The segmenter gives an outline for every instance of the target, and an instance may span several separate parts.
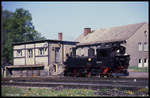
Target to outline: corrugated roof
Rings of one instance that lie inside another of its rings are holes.
[[[86,44],[96,43],[103,42],[110,42],[117,41],[126,40],[131,37],[134,33],[136,33],[137,30],[145,24],[147,23],[143,22],[141,23],[134,24],[130,24],[123,26],[113,27],[104,29],[100,29],[96,30],[92,33],[87,34],[89,35],[84,36],[83,33],[75,40],[79,42],[80,42],[79,45]]]

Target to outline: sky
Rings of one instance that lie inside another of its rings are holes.
[[[49,39],[53,39],[57,40],[58,31],[63,33],[63,40],[68,41],[73,41],[82,33],[83,33],[84,28],[88,28],[87,27],[91,28],[91,30],[93,30],[112,27],[125,25],[138,23],[143,22],[147,22],[148,24],[148,17],[149,13],[148,9],[149,7],[148,2],[97,2],[47,2],[49,1],[41,2],[43,1],[37,2],[22,2],[17,1],[9,2],[3,1],[2,4],[2,9],[4,10],[8,10],[14,12],[15,12],[16,8],[23,8],[31,13],[33,25],[35,26],[35,30],[36,30],[42,34],[42,36],[43,36]]]

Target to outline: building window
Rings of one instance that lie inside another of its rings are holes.
[[[139,41],[138,46],[139,51],[142,51],[142,43],[140,42]]]
[[[148,62],[147,61],[146,57],[145,59],[144,57],[144,63]]]
[[[145,29],[144,34],[146,37],[147,39],[147,29],[146,31]]]
[[[141,59],[139,59],[139,63],[141,63]]]
[[[148,59],[146,58],[144,58],[144,67],[148,67]]]
[[[142,59],[139,59],[138,63],[138,67],[142,67]]]
[[[144,44],[144,51],[148,51],[148,45],[146,41]]]
[[[46,48],[39,48],[39,55],[44,55],[47,50],[47,46]]]
[[[22,50],[17,50],[17,56],[20,57],[22,56]]]
[[[60,48],[56,47],[55,50],[55,61],[56,63],[60,62]]]
[[[44,48],[39,48],[39,55],[44,55]]]
[[[28,58],[32,58],[33,57],[33,53],[32,49],[28,49]]]

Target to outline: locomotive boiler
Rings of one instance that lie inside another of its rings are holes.
[[[87,77],[94,76],[98,76],[102,77],[106,76],[109,77],[118,76],[116,77],[123,76],[128,76],[129,74],[128,70],[127,70],[129,65],[130,55],[128,55],[124,52],[126,52],[126,48],[119,43],[112,43],[114,44],[106,45],[102,45],[96,49],[96,55],[90,56],[79,56],[73,55],[75,56],[69,56],[68,54],[68,57],[64,64],[66,65],[65,67],[64,76],[89,76]]]

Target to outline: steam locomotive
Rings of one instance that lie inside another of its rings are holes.
[[[88,56],[82,56],[70,55],[64,63],[66,65],[65,67],[64,76],[85,76],[83,77],[97,76],[104,77],[104,76],[111,77],[117,76],[115,77],[124,76],[128,76],[129,74],[128,70],[127,70],[129,65],[130,55],[128,55],[124,52],[126,52],[126,48],[119,43],[115,42],[115,43],[99,45],[101,46],[96,49],[96,55]]]

